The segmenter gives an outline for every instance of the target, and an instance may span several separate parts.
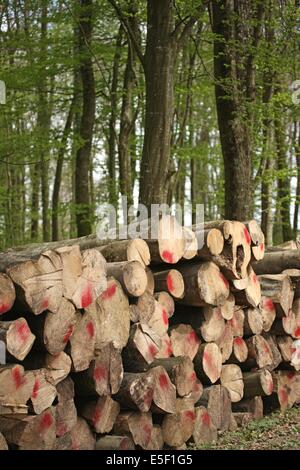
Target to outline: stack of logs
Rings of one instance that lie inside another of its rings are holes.
[[[218,434],[244,424],[250,419],[262,417],[264,411],[279,406],[284,410],[300,400],[300,306],[300,250],[265,252],[264,237],[259,225],[253,220],[248,222],[217,221],[181,230],[173,216],[165,216],[160,221],[156,236],[126,240],[100,240],[93,235],[79,239],[11,249],[0,254],[0,359],[4,363],[0,367],[0,449],[112,450],[123,449],[184,449],[190,442],[199,445],[216,441]]]

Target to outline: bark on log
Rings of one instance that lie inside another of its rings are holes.
[[[274,252],[269,252],[265,253],[264,258],[261,260],[253,263],[253,267],[257,275],[258,274],[278,274],[282,273],[286,269],[300,269],[300,251],[299,249],[293,250]]]

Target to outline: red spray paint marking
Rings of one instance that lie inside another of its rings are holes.
[[[25,382],[25,377],[22,377],[21,372],[19,367],[16,367],[12,369],[12,375],[13,379],[16,389],[19,389]]]
[[[106,380],[107,378],[107,369],[99,365],[94,369],[93,378],[95,382],[98,382],[104,379]]]
[[[211,422],[211,420],[210,416],[206,411],[202,416],[201,418],[203,425],[210,426]]]
[[[229,287],[229,283],[227,279],[226,279],[222,273],[219,274],[219,275],[227,289]]]
[[[295,329],[294,334],[294,336],[298,338],[299,336],[300,338],[300,326],[299,326]]]
[[[170,271],[167,276],[167,286],[169,291],[172,292],[174,290],[174,286],[172,276]]]
[[[233,318],[229,320],[230,325],[234,328],[236,328],[237,324],[236,318],[234,316]]]
[[[244,227],[244,234],[246,241],[246,243],[250,245],[251,243],[251,238],[249,233],[246,227]]]
[[[168,325],[169,324],[169,320],[168,315],[165,309],[163,309],[162,312],[162,318],[165,325]]]
[[[85,308],[89,306],[92,302],[92,287],[91,283],[88,283],[85,289],[82,294],[81,301],[82,308]]]
[[[38,392],[40,387],[40,383],[38,378],[36,378],[35,381],[32,394],[32,398],[35,399],[37,398]]]
[[[67,343],[69,340],[73,332],[73,325],[69,325],[69,326],[66,333],[65,334],[63,338],[63,343]]]
[[[53,419],[50,413],[45,413],[41,420],[40,425],[41,432],[42,431],[44,431],[48,429],[53,423]]]
[[[189,380],[192,382],[196,381],[196,379],[197,377],[195,372],[194,372],[190,375]]]
[[[171,340],[167,341],[167,345],[166,354],[168,354],[169,358],[173,353],[173,351],[171,341],[169,341]]]
[[[127,438],[123,438],[120,443],[120,450],[128,450],[128,440]]]
[[[86,325],[86,329],[91,339],[92,337],[93,339],[95,332],[94,323],[91,321],[89,321]]]
[[[17,333],[22,342],[28,341],[27,340],[30,334],[30,331],[28,326],[27,323],[23,322],[17,326]]]
[[[75,435],[72,435],[71,440],[72,438],[72,450],[79,450],[80,448],[80,446],[78,441]]]
[[[271,395],[273,391],[274,386],[273,381],[271,382],[269,382],[268,387],[268,393]]]
[[[260,250],[263,251],[264,249],[264,243],[261,243],[260,246]]]
[[[267,354],[271,353],[271,352],[270,348],[268,344],[264,344],[263,348],[265,353]]]
[[[193,411],[187,410],[189,411],[185,411],[184,414],[186,418],[192,421],[194,421],[196,417],[195,413]]]
[[[9,309],[10,311],[11,305],[5,304],[1,304],[0,307],[0,315],[8,311]]]
[[[287,373],[287,378],[290,380],[294,378],[295,376],[295,372],[290,371],[290,372]]]
[[[281,403],[287,403],[288,399],[288,395],[285,389],[280,389],[278,393],[279,397]]]
[[[45,299],[42,304],[42,309],[45,310],[48,308],[49,304],[49,300],[47,299]]]
[[[256,284],[257,282],[257,277],[255,273],[254,272],[252,278],[254,283]]]
[[[165,374],[161,374],[159,377],[159,381],[160,387],[165,389],[169,387],[169,385],[167,377]]]
[[[102,300],[106,300],[111,298],[115,294],[117,286],[116,284],[113,284],[107,288],[101,295]]]
[[[67,431],[67,426],[63,423],[59,423],[56,428],[56,433],[58,437],[63,436]]]
[[[238,346],[242,346],[244,343],[243,339],[241,337],[237,337],[234,339],[234,343],[238,345]]]
[[[149,354],[153,357],[157,354],[158,350],[156,346],[152,344],[150,344],[148,348],[148,350]]]
[[[172,264],[173,262],[173,253],[169,252],[171,251],[165,250],[164,250],[161,255],[162,259],[166,262]]]
[[[203,357],[203,361],[206,362],[207,366],[211,368],[213,368],[216,366],[213,363],[211,355],[205,351],[204,350]]]
[[[98,407],[97,406],[93,415],[93,419],[92,419],[94,426],[97,424],[101,417],[101,415],[102,413],[100,408]]]
[[[263,303],[263,307],[269,311],[273,311],[274,309],[274,304],[272,300],[273,299],[265,299]]]
[[[290,349],[292,355],[296,350],[296,348],[292,347]]]
[[[196,343],[196,345],[199,341],[199,340],[195,331],[191,331],[191,332],[187,334],[187,339],[189,343]]]

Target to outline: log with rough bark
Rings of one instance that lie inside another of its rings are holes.
[[[179,299],[184,297],[184,290],[185,292],[184,281],[182,275],[177,269],[169,269],[171,270],[159,271],[154,273],[155,288],[155,292],[166,291],[171,294],[174,298]]]
[[[267,396],[273,394],[273,381],[271,373],[267,370],[262,369],[257,371],[243,373],[244,387],[244,398],[253,398],[257,396]]]
[[[183,398],[177,398],[176,403],[176,412],[172,414],[165,416],[162,423],[162,427],[163,439],[166,444],[173,447],[177,447],[182,445],[189,440],[193,433],[196,416],[194,406],[194,404],[191,399]]]
[[[196,355],[194,359],[194,365],[197,376],[203,383],[214,383],[220,378],[222,366],[222,355],[218,346],[214,343],[208,343],[206,344],[201,344]]]
[[[134,450],[135,446],[133,440],[128,436],[107,435],[103,437],[101,437],[96,441],[95,450],[121,450],[119,451],[128,450]]]
[[[49,408],[39,415],[34,416],[18,415],[0,416],[0,429],[8,444],[16,446],[21,450],[52,450],[56,436],[56,432],[55,413],[53,409]]]
[[[253,263],[253,268],[257,274],[281,274],[284,270],[289,269],[300,269],[300,251],[299,249],[293,250],[270,252],[265,253],[264,258],[261,260]]]
[[[123,379],[123,366],[121,354],[121,351],[115,348],[112,343],[109,343],[100,349],[95,351],[95,358],[92,360],[88,369],[74,374],[74,378],[76,389],[76,395],[81,396],[95,396],[97,395],[102,396],[114,394],[118,392]]]
[[[154,379],[154,375],[151,371],[147,373],[124,373],[123,379],[120,388],[118,392],[114,397],[115,400],[119,402],[122,407],[143,412],[148,412],[151,406],[153,398],[155,384]]]
[[[112,342],[115,348],[123,348],[127,343],[129,335],[130,321],[129,302],[119,282],[111,276],[107,280],[107,288],[97,299],[91,306],[86,309],[92,318],[95,325],[95,347],[100,349],[107,343]],[[74,331],[71,343],[75,333]]]
[[[275,304],[277,313],[281,316],[283,315],[287,315],[292,305],[294,293],[292,284],[290,280],[289,276],[280,274],[276,275],[262,275],[258,276],[261,285],[261,289],[263,297],[271,298],[274,304]]]
[[[113,430],[114,434],[119,435],[126,435],[131,437],[134,443],[143,449],[148,451],[151,446],[152,442],[151,441],[152,436],[153,428],[152,416],[150,412],[146,413],[138,412],[121,412],[118,416],[115,422]]]
[[[152,363],[156,355],[159,351],[162,345],[161,337],[145,324],[137,323],[132,325],[128,342],[122,352],[123,364],[126,371],[134,371],[137,363],[143,368]]]
[[[218,430],[223,431],[230,429],[231,415],[231,401],[229,393],[227,389],[221,385],[214,385],[203,390],[203,393],[200,399],[195,406],[205,406],[209,414],[214,425]]]
[[[13,356],[17,359],[21,361],[27,356],[31,349],[35,340],[35,335],[31,331],[29,327],[25,318],[19,318],[12,321],[0,321],[0,341],[3,341],[5,343],[7,351]]]
[[[235,301],[237,305],[257,307],[259,305],[261,298],[261,290],[260,283],[257,276],[250,265],[249,265],[247,273],[248,278],[247,287],[243,290],[236,290],[235,295]]]
[[[192,326],[185,324],[179,324],[171,327],[170,337],[172,352],[175,357],[180,356],[188,356],[192,360],[193,360],[198,350],[199,346],[201,342]]]
[[[263,330],[263,316],[262,311],[257,308],[246,308],[244,311],[245,318],[244,321],[244,335],[247,336],[251,336],[254,334],[261,334]]]
[[[222,358],[222,363],[225,363],[230,357],[232,353],[233,349],[233,343],[234,339],[231,324],[228,322],[226,322],[225,328],[223,333],[221,337],[216,341],[216,343],[219,348],[221,352]]]
[[[232,364],[224,365],[223,364],[220,379],[221,385],[228,390],[230,396],[231,402],[236,402],[240,401],[243,397],[244,393],[244,385],[242,372],[239,366]]]
[[[234,403],[232,404],[232,408],[233,412],[244,412],[251,413],[252,417],[255,419],[259,419],[263,418],[263,401],[261,396],[256,396],[252,398],[243,398],[240,402]]]
[[[12,307],[14,303],[16,296],[15,288],[13,283],[10,278],[6,274],[2,273],[0,273],[0,315],[1,315],[9,311]]]
[[[97,433],[109,433],[112,429],[114,425],[116,419],[120,411],[120,405],[114,400],[109,396],[99,397],[97,401],[89,401],[84,403],[79,407],[78,411],[79,415],[85,418]]]
[[[260,335],[255,335],[245,340],[248,348],[248,357],[247,361],[242,364],[241,367],[246,370],[253,367],[264,368],[273,364],[273,356],[272,351],[267,341]]]
[[[6,405],[10,404],[17,405],[25,405],[31,396],[33,391],[34,383],[34,376],[32,372],[25,372],[23,365],[7,365],[5,366],[0,366],[0,404]]]
[[[206,262],[202,263],[184,264],[177,267],[183,276],[185,285],[185,293],[184,298],[179,302],[185,305],[198,306],[213,305],[218,306],[224,304],[229,295],[229,283],[215,263],[211,262]]]
[[[116,279],[121,285],[124,291],[128,296],[139,297],[147,290],[148,280],[145,268],[140,262],[136,261],[131,261],[129,262],[120,262],[108,263],[107,268],[107,275]]]
[[[208,411],[204,406],[197,406],[195,409],[195,422],[192,437],[193,442],[198,446],[207,444],[211,444],[217,442],[217,429],[214,424]]]

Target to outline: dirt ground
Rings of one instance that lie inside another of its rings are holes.
[[[258,421],[253,421],[234,432],[225,433],[221,436],[216,444],[203,446],[202,449],[229,450],[300,450],[300,405],[287,411],[284,415],[276,411],[271,414]]]

